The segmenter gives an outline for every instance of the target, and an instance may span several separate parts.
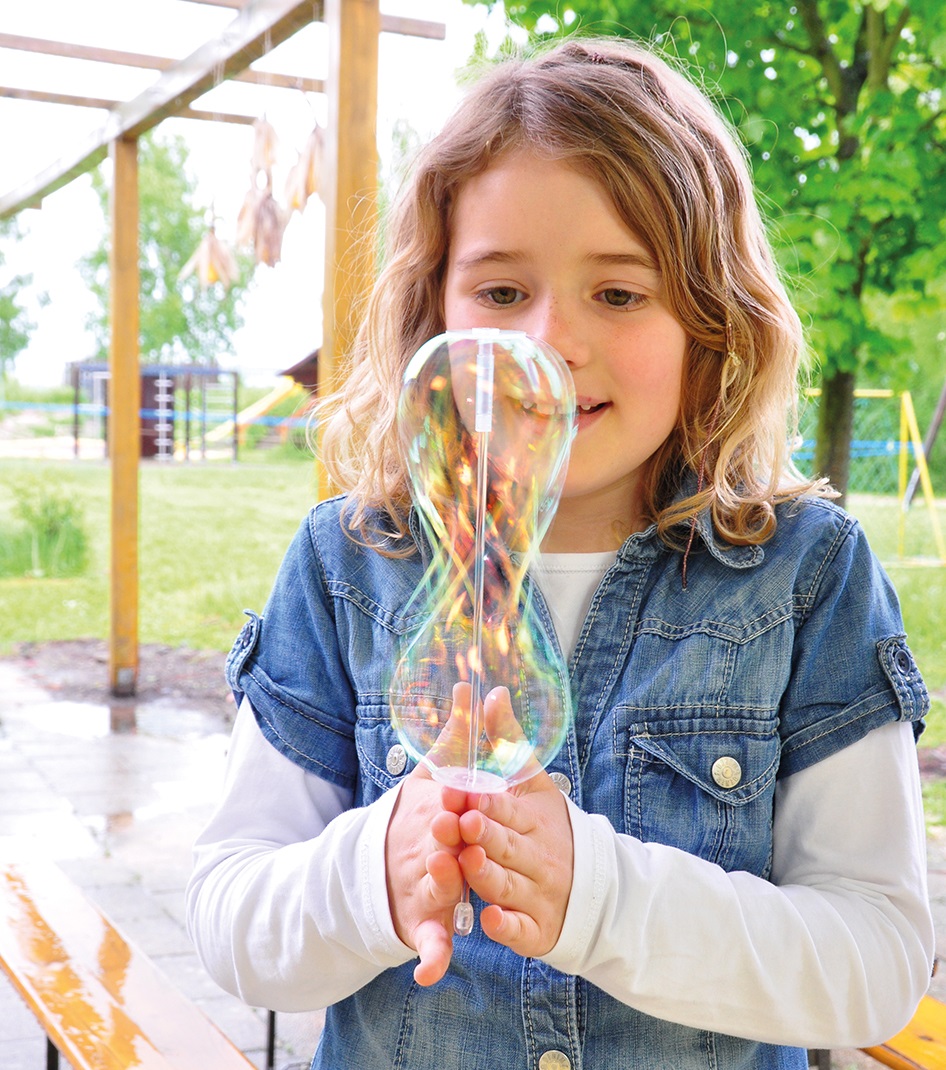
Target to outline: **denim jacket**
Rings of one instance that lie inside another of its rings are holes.
[[[768,878],[772,857],[772,814],[776,781],[821,760],[890,720],[911,721],[919,734],[929,699],[905,639],[896,595],[853,519],[828,502],[812,499],[779,506],[777,533],[763,548],[720,543],[703,517],[683,587],[680,554],[659,541],[653,528],[628,538],[595,594],[569,666],[576,721],[550,770],[580,808],[606,816],[617,832],[679,848],[724,867]],[[388,558],[353,541],[342,529],[343,498],[312,509],[290,546],[262,618],[251,614],[227,661],[228,680],[238,698],[248,696],[264,735],[280,752],[310,772],[354,792],[355,806],[369,805],[395,785],[412,768],[388,720],[386,687],[393,665],[424,619],[410,603],[430,556],[414,523],[415,553],[409,558]],[[389,971],[330,1009],[313,1068],[375,1070],[529,1070],[571,1066],[571,1070],[775,1070],[807,1067],[805,1052],[692,1029],[640,1013],[582,980],[494,944],[476,931],[458,942],[447,978],[429,989],[414,984],[411,963]],[[720,758],[739,778],[720,774]],[[567,1059],[548,1062],[548,1052],[566,1053]]]

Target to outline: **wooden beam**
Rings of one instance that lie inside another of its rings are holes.
[[[114,106],[116,102],[105,98],[73,95],[36,90],[23,89],[18,87],[0,86],[0,97],[42,103],[67,104],[76,106],[108,110]]]
[[[143,69],[162,71],[173,67],[178,61],[171,58],[84,45],[25,36],[0,33],[0,47],[17,51],[25,51],[65,58]],[[232,80],[251,84],[319,93],[324,92],[324,83],[319,79],[249,69],[234,75]]]
[[[321,396],[338,387],[341,359],[349,352],[356,328],[356,313],[374,281],[374,260],[364,241],[375,231],[377,208],[377,124],[379,9],[378,0],[326,0],[325,14],[329,43],[329,108],[324,199],[326,214],[325,266],[323,296],[323,340],[319,357],[318,391]],[[332,492],[315,451],[320,498]]]
[[[445,28],[444,24],[432,21],[386,14],[381,14],[381,31],[439,40],[445,39]],[[229,7],[235,9],[240,9],[246,0],[185,0],[189,2],[220,7]]]
[[[445,40],[446,34],[446,28],[444,24],[420,19],[389,15],[381,15],[381,32],[386,32],[435,40]]]
[[[119,101],[105,98],[83,97],[70,94],[56,93],[34,90],[26,90],[13,87],[0,86],[0,97],[47,103],[109,110],[118,105]],[[247,125],[252,125],[256,120],[257,116],[217,111],[212,112],[193,109],[188,107],[181,110],[175,117],[180,118]]]
[[[114,172],[111,202],[110,293],[109,323],[111,328],[108,433],[111,480],[110,623],[109,672],[111,693],[125,697],[136,693],[138,670],[138,478],[140,447],[139,284],[137,138],[119,138],[110,146]]]
[[[175,115],[197,98],[220,82],[247,68],[253,62],[312,21],[322,17],[323,0],[247,0],[247,4],[219,37],[207,42],[167,71],[150,87],[132,100],[111,111],[102,127],[88,136],[72,155],[63,157],[14,191],[0,198],[0,219],[13,214],[63,186],[101,161],[112,142],[122,138],[137,138],[168,117]]]
[[[247,0],[185,0],[185,2],[200,4],[206,6],[213,6],[240,10],[245,4]]]

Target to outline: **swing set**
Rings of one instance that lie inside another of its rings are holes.
[[[899,504],[896,542],[898,563],[946,565],[946,547],[938,513],[928,461],[946,413],[946,384],[945,382],[925,438],[921,434],[910,390],[899,392],[888,389],[861,389],[854,392],[855,401],[865,402],[865,412],[872,401],[899,400],[899,430],[882,432],[856,429],[851,444],[852,463],[862,463],[871,458],[886,461],[896,460],[896,498]],[[933,546],[933,556],[907,558],[907,520],[918,489],[922,492]],[[813,456],[812,442],[806,441],[795,455],[798,461],[810,460]],[[818,388],[806,391],[807,397],[818,398],[821,392]],[[883,479],[870,480],[873,494]]]

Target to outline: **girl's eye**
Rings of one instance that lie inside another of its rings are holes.
[[[507,306],[517,304],[522,298],[521,291],[511,286],[500,286],[493,287],[480,291],[478,295],[484,301],[495,306]]]
[[[608,288],[600,292],[600,297],[606,304],[612,307],[623,307],[634,306],[641,303],[645,300],[644,296],[638,293],[618,288]]]

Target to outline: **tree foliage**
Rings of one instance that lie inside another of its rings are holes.
[[[946,62],[946,7],[941,0],[728,0],[683,7],[667,0],[508,0],[507,18],[540,37],[575,32],[619,33],[645,40],[676,59],[715,97],[738,130],[750,154],[762,206],[821,369],[824,399],[816,465],[843,489],[846,484],[854,383],[882,375],[903,381],[911,356],[899,324],[946,310],[946,113],[943,96]]]
[[[36,325],[29,317],[26,309],[20,302],[22,291],[32,283],[32,275],[12,275],[5,279],[0,275],[0,381],[5,377],[7,368],[21,351],[27,347],[31,334]],[[16,219],[0,220],[0,240],[19,240],[20,232]],[[0,270],[4,265],[5,259],[0,249]]]
[[[252,271],[252,262],[244,257],[240,262],[240,277],[228,290],[218,283],[201,290],[195,276],[180,278],[181,270],[197,247],[211,221],[209,208],[196,203],[196,181],[189,175],[187,146],[181,137],[165,139],[150,133],[139,141],[140,354],[143,363],[190,363],[213,366],[219,363],[220,354],[233,352],[233,335],[243,324],[239,303]],[[97,344],[97,360],[107,360],[109,340],[109,239],[106,225],[101,246],[80,261],[79,270],[98,301],[100,309],[90,317],[88,325]],[[92,175],[105,220],[109,217],[109,187],[101,168]]]

